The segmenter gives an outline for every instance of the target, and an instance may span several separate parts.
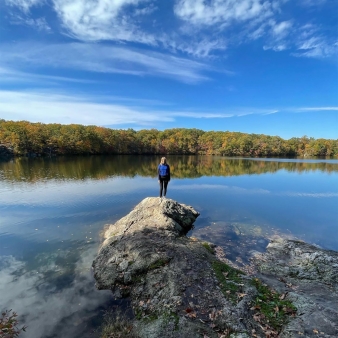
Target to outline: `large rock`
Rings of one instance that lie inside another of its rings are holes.
[[[207,337],[211,338],[228,337],[236,338],[257,337],[283,338],[292,337],[338,337],[338,303],[337,290],[338,263],[337,252],[326,251],[302,242],[283,240],[277,240],[270,243],[265,254],[256,254],[247,270],[249,274],[255,273],[254,277],[243,274],[231,267],[232,263],[223,258],[221,248],[186,236],[199,214],[193,208],[169,199],[146,198],[127,215],[106,230],[106,238],[93,264],[94,274],[98,289],[110,289],[116,297],[129,297],[135,317],[133,323],[140,338],[175,337]],[[279,326],[273,326],[272,320],[280,316],[282,311],[287,314]],[[269,303],[270,312],[263,311],[263,302]],[[298,308],[296,313],[290,301]]]
[[[253,257],[253,262],[261,273],[260,278],[264,280],[268,285],[288,297],[298,309],[296,318],[284,327],[280,337],[338,337],[338,253],[334,251],[324,250],[312,245],[299,241],[277,238],[271,241],[267,248],[267,252],[263,254],[258,254]]]
[[[135,324],[139,337],[199,337],[204,334],[208,337],[219,337],[217,332],[225,332],[231,330],[238,333],[243,332],[239,337],[246,337],[245,333],[246,329],[242,322],[247,310],[246,303],[242,301],[235,305],[225,297],[220,288],[211,264],[217,259],[212,253],[209,246],[195,239],[188,238],[184,235],[192,228],[193,224],[199,213],[192,208],[169,199],[163,200],[156,198],[146,198],[129,214],[110,227],[106,233],[106,238],[98,255],[93,263],[94,273],[98,289],[111,289],[116,297],[130,297],[131,303],[135,317]],[[239,291],[244,292],[242,284]],[[245,293],[250,294],[250,290]]]

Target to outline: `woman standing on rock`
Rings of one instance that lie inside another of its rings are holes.
[[[162,157],[161,160],[160,164],[158,166],[158,181],[160,185],[160,196],[161,198],[163,193],[164,198],[166,195],[168,183],[170,180],[170,166],[168,165],[165,157]]]

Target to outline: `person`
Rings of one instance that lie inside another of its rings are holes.
[[[161,160],[160,164],[158,166],[158,181],[160,185],[160,198],[162,198],[162,193],[164,198],[165,197],[167,192],[167,187],[170,180],[170,167],[165,157],[162,157]]]

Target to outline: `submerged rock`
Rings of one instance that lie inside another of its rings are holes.
[[[266,284],[274,287],[281,295],[269,290],[258,279],[246,275],[225,262],[222,258],[221,248],[199,240],[185,236],[199,215],[193,208],[169,199],[146,198],[133,209],[129,214],[110,226],[105,235],[106,239],[93,263],[94,274],[97,288],[112,290],[115,297],[129,297],[134,314],[133,325],[139,338],[175,337],[233,337],[299,337],[298,333],[309,337],[322,327],[327,337],[336,337],[337,310],[333,303],[337,301],[337,253],[327,253],[325,257],[323,251],[298,242],[275,242],[270,245],[266,254],[254,256],[253,263],[259,271],[259,275]],[[302,285],[302,290],[308,291],[307,286],[317,296],[322,298],[316,302],[294,288],[297,278],[308,282]],[[276,299],[277,304],[269,308],[271,313],[263,312],[260,306],[263,299]],[[310,325],[311,313],[315,314],[314,327]],[[298,308],[297,316],[290,300],[294,302]]]

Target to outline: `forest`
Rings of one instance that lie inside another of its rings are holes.
[[[8,121],[0,119],[0,157],[12,155],[17,156],[44,156],[98,154],[173,154],[235,156],[262,157],[310,157],[314,156],[327,157],[338,157],[338,139],[316,139],[306,136],[293,138],[286,140],[278,136],[273,136],[226,131],[205,131],[197,129],[178,128],[168,129],[161,131],[154,129],[147,129],[136,131],[132,129],[113,129],[96,126],[87,126],[75,124],[68,125],[35,123],[24,121]]]

